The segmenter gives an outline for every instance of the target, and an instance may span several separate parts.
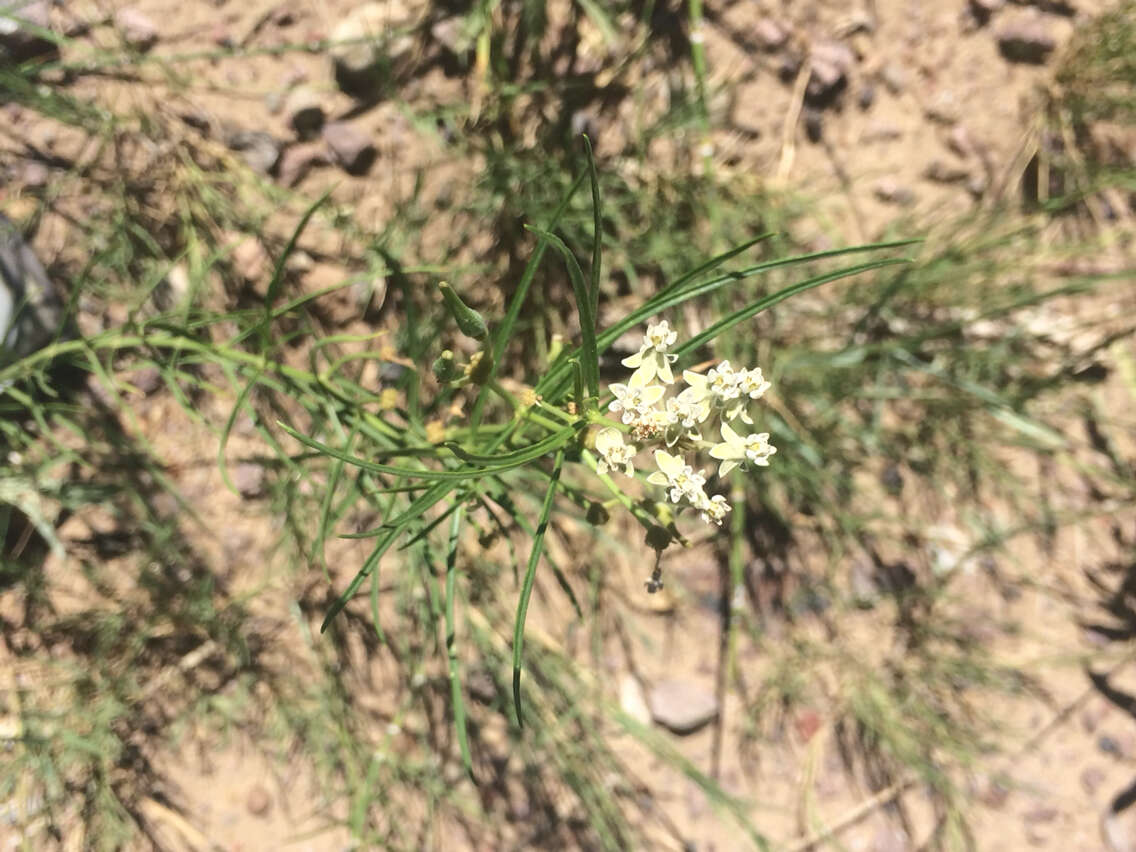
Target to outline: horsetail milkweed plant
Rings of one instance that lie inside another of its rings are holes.
[[[596,172],[589,158],[589,168],[574,181],[545,229],[529,228],[538,240],[500,321],[494,329],[448,284],[440,285],[442,301],[462,334],[478,342],[480,350],[462,365],[449,349],[434,361],[432,373],[440,388],[438,408],[461,412],[460,422],[422,421],[421,380],[426,371],[411,370],[416,406],[408,411],[411,429],[387,420],[384,405],[379,414],[351,408],[341,426],[353,426],[346,449],[335,448],[282,423],[285,432],[321,454],[360,468],[362,476],[379,478],[376,492],[389,495],[381,527],[347,537],[374,539],[376,543],[351,582],[329,608],[321,629],[325,629],[370,577],[372,615],[378,635],[377,570],[383,555],[402,537],[419,542],[449,518],[445,611],[455,721],[464,762],[470,767],[458,657],[454,648],[459,532],[467,519],[465,507],[491,500],[506,508],[532,541],[518,599],[513,639],[513,694],[518,724],[522,724],[520,689],[525,619],[546,532],[558,494],[589,506],[589,522],[608,517],[607,506],[619,504],[647,530],[646,542],[658,553],[682,537],[675,524],[674,511],[692,510],[705,523],[719,526],[732,509],[724,496],[707,492],[707,474],[697,467],[700,451],[717,461],[718,481],[734,471],[768,466],[775,451],[768,432],[751,431],[749,407],[771,388],[760,367],[737,369],[724,359],[705,372],[674,369],[682,358],[700,353],[717,338],[794,294],[853,275],[908,260],[890,256],[821,272],[747,302],[683,342],[664,317],[684,303],[779,269],[854,254],[908,246],[911,240],[831,250],[764,261],[734,269],[719,269],[771,235],[762,235],[713,258],[658,290],[622,319],[602,331],[596,328],[601,274],[602,216]],[[533,280],[549,247],[561,256],[566,266],[579,321],[579,344],[552,346],[544,373],[518,394],[510,393],[497,378]],[[574,253],[553,232],[586,175],[592,182],[593,248],[587,277]],[[616,340],[648,322],[640,349],[621,363],[633,371],[625,382],[612,382],[601,397],[600,357]],[[537,525],[531,525],[507,496],[519,468],[544,484]],[[654,468],[642,481],[665,489],[661,501],[634,499],[611,473],[636,478],[636,458],[651,449]],[[566,464],[589,467],[610,496],[606,502],[591,495],[590,485],[562,476]],[[497,397],[513,414],[501,423],[484,422],[490,398]],[[351,451],[362,435],[377,445],[369,459]],[[661,588],[658,558],[647,591]],[[405,465],[379,463],[375,457],[408,459]],[[794,437],[787,424],[774,420],[775,431]],[[405,493],[409,503],[397,509]]]

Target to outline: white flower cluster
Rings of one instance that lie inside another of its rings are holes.
[[[737,434],[728,422],[737,419],[750,426],[753,422],[745,409],[749,402],[761,398],[770,387],[759,368],[736,370],[725,360],[704,375],[687,370],[681,375],[687,387],[667,398],[668,387],[676,382],[670,365],[678,358],[669,351],[678,338],[665,320],[649,326],[639,351],[621,362],[635,371],[626,384],[612,384],[609,389],[614,397],[609,407],[629,429],[630,443],[622,430],[614,427],[604,428],[596,437],[595,445],[600,458],[596,469],[602,474],[615,469],[634,476],[634,456],[643,446],[660,440],[669,448],[694,449],[709,444],[709,455],[720,461],[718,476],[723,477],[736,467],[767,466],[776,449],[769,444],[769,433]],[[699,512],[703,522],[720,525],[731,508],[723,495],[708,496],[703,488],[707,479],[681,456],[658,447],[653,454],[657,469],[648,475],[647,482],[665,487],[670,501],[677,504],[687,503]],[[711,417],[718,417],[721,443],[703,442],[701,428]]]

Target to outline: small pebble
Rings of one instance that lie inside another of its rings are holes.
[[[1094,795],[1106,779],[1106,774],[1104,770],[1098,767],[1089,767],[1082,771],[1080,778],[1081,785],[1087,794]]]
[[[144,53],[150,50],[159,40],[158,29],[150,18],[140,11],[132,7],[119,10],[115,15],[114,22],[123,39],[128,46],[139,52]]]
[[[718,701],[714,694],[696,682],[678,679],[670,679],[658,683],[650,690],[648,702],[654,721],[677,734],[683,735],[695,732],[717,717],[719,710]]]
[[[1016,15],[1000,26],[996,35],[999,48],[1004,58],[1011,62],[1031,64],[1043,64],[1056,47],[1056,42],[1045,19],[1037,9],[1031,8]]]
[[[245,462],[238,465],[233,474],[233,481],[240,495],[246,499],[253,499],[261,496],[265,493],[266,477],[264,469],[261,465]]]
[[[294,130],[300,139],[308,139],[318,134],[324,123],[325,115],[323,106],[324,98],[311,89],[301,86],[291,92],[286,101],[285,110],[289,126]]]
[[[344,122],[334,122],[326,125],[322,131],[322,136],[327,145],[333,160],[349,173],[355,175],[365,174],[374,162],[376,157],[376,148],[368,135],[351,124]]]
[[[246,808],[250,814],[260,817],[266,816],[272,810],[272,800],[270,794],[263,786],[258,784],[251,788],[246,798]]]

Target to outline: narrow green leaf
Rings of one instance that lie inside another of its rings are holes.
[[[344,463],[341,459],[336,459],[333,463],[330,471],[321,506],[320,521],[315,541],[312,546],[312,554],[317,554],[326,575],[328,569],[326,557],[324,550],[327,532],[331,524],[331,514],[335,493],[342,475]],[[348,436],[346,445],[349,449],[358,433],[357,424]]]
[[[276,424],[292,437],[309,447],[357,467],[373,472],[428,481],[437,481],[454,482],[483,476],[489,473],[496,473],[519,466],[529,460],[513,461],[492,467],[437,471],[433,470],[397,467],[368,461],[322,443],[301,433],[280,421]]]
[[[906,246],[919,241],[915,240],[903,240],[855,247],[830,250],[764,262],[736,271],[721,274],[705,282],[681,289],[671,285],[650,299],[640,307],[599,335],[597,339],[598,351],[603,352],[619,337],[655,314],[682,304],[692,299],[709,294],[722,287],[777,268],[801,264],[806,262],[845,255]],[[537,385],[535,392],[553,398],[563,391],[568,377],[569,366],[566,357],[563,362],[550,369]]]
[[[557,454],[533,539],[519,600],[513,639],[513,696],[518,725],[523,726],[520,686],[523,652],[524,627],[538,563],[542,552],[544,539],[564,459],[564,451],[560,450]]]
[[[358,590],[362,584],[378,564],[378,561],[404,531],[408,525],[451,492],[452,486],[447,483],[439,483],[417,498],[406,511],[389,524],[384,535],[380,533],[380,538],[370,556],[345,590],[332,604],[321,625],[320,632],[325,632],[331,622]]]
[[[449,666],[449,676],[455,724],[462,761],[469,776],[476,783],[473,771],[471,754],[468,739],[465,708],[456,643],[455,610],[456,586],[456,567],[459,535],[464,511],[463,506],[460,502],[451,522],[446,569],[445,606],[446,643]]]
[[[379,609],[380,574],[377,569],[378,565],[377,558],[375,564],[370,576],[371,583],[370,594],[370,606],[372,617],[372,624],[375,630],[377,638],[381,644],[386,645],[386,638],[381,626],[381,621]]]
[[[382,556],[402,532],[400,527],[392,530],[378,542],[359,571],[345,590],[331,605],[320,627],[320,633],[325,632],[332,621],[342,610],[377,566]]]
[[[583,412],[585,407],[586,401],[584,397],[584,383],[582,369],[578,359],[572,358],[569,363],[572,369],[574,398],[577,412]]]
[[[590,275],[590,304],[592,316],[598,318],[598,304],[602,267],[602,208],[599,185],[592,146],[589,137],[584,133],[583,139],[586,150],[588,166],[588,172],[591,188],[593,212],[593,248]]]
[[[787,287],[755,301],[720,320],[674,349],[675,354],[681,355],[694,350],[743,321],[748,319],[782,301],[809,289],[870,270],[910,262],[907,258],[887,258],[862,264],[817,276]]]
[[[568,427],[545,438],[528,447],[511,452],[494,455],[483,455],[468,452],[453,442],[442,444],[462,460],[471,463],[486,466],[527,462],[543,456],[574,435],[588,423],[584,420],[580,420]]]
[[[546,248],[546,243],[539,241],[523,272],[501,323],[497,329],[493,339],[493,370],[490,375],[490,380],[494,377],[514,328]],[[585,177],[582,172],[573,182],[561,200],[547,225],[548,230],[556,228],[568,207],[569,203]],[[488,390],[483,386],[477,396],[471,414],[471,422],[475,430],[479,425]]]
[[[273,307],[283,282],[287,260],[294,251],[300,237],[317,210],[327,201],[334,188],[327,190],[307,208],[293,231],[282,253],[277,259],[272,278],[268,285],[264,301],[264,315],[259,325],[259,332],[261,339],[261,351],[268,351],[271,347],[269,336],[269,327],[272,317]]]
[[[586,383],[591,398],[597,398],[599,393],[598,353],[596,336],[595,319],[591,305],[591,299],[579,265],[574,255],[559,237],[547,232],[529,228],[534,233],[547,242],[562,255],[567,266],[577,305],[581,329],[581,340],[580,355]]]

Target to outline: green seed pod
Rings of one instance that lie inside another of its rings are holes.
[[[432,363],[432,370],[435,377],[442,383],[449,383],[461,378],[462,372],[455,362],[453,352],[449,350],[444,350],[436,360]]]
[[[467,336],[482,342],[488,338],[488,326],[480,314],[467,306],[447,282],[441,281],[439,286],[448,309],[456,321],[460,331]]]

